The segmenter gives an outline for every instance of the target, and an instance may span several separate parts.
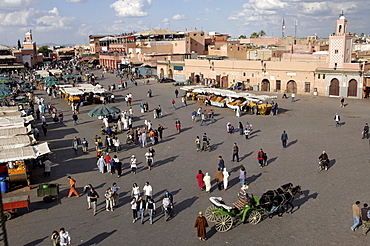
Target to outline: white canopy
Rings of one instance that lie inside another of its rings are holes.
[[[22,126],[24,127],[5,128],[0,128],[0,138],[4,138],[11,137],[17,135],[26,134],[31,131],[31,127],[29,124],[27,127]]]
[[[47,143],[42,143],[42,144],[34,146],[29,146],[25,147],[17,148],[2,150],[0,152],[0,163],[3,163],[11,161],[17,161],[22,160],[35,159],[40,156],[51,152],[49,148]]]
[[[10,137],[4,138],[2,138],[0,142],[0,150],[5,149],[7,149],[18,148],[27,146],[31,144],[31,139],[29,135],[19,135],[17,136]]]

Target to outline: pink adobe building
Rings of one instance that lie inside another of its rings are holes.
[[[158,61],[157,72],[158,76],[172,78],[182,81],[189,80],[195,83],[210,84],[222,87],[226,87],[236,82],[242,82],[244,88],[249,89],[253,88],[262,91],[285,91],[289,93],[307,94],[311,93],[317,95],[337,97],[348,97],[359,98],[368,97],[370,89],[370,75],[369,71],[370,67],[370,63],[351,63],[352,45],[352,36],[347,33],[347,21],[342,14],[337,21],[336,33],[330,35],[328,46],[323,42],[319,44],[324,49],[318,52],[312,54],[306,53],[294,53],[295,47],[302,44],[294,44],[294,38],[291,52],[284,52],[274,55],[272,50],[270,54],[266,51],[256,50],[258,59],[254,60],[245,60],[249,58],[240,57],[240,53],[248,55],[248,48],[241,52],[242,46],[238,45],[231,46],[227,46],[225,50],[228,60],[218,57],[204,57],[204,59],[186,59],[182,62],[178,62]],[[311,38],[305,45],[309,45],[308,49],[315,49],[315,38]],[[238,49],[239,57],[235,55],[235,60],[230,60],[231,49]],[[258,53],[266,54],[266,59],[261,58]]]
[[[104,36],[90,35],[90,42],[91,52],[99,53],[99,64],[105,67],[116,68],[121,64],[139,65],[144,64],[151,66],[156,66],[158,60],[165,60],[169,61],[174,60],[183,60],[192,57],[192,54],[203,54],[205,48],[204,35],[204,31],[196,31],[176,32],[168,30],[153,30],[149,31],[145,31],[126,36]]]
[[[36,42],[34,42],[32,36],[32,32],[30,31],[25,34],[25,39],[23,43],[23,47],[21,49],[13,51],[13,56],[17,57],[16,58],[16,62],[22,63],[29,67],[33,67],[39,62],[43,62],[43,55],[41,54],[37,54]]]

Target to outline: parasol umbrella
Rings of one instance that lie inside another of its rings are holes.
[[[11,95],[11,92],[9,90],[5,89],[0,89],[0,98],[4,98]]]
[[[69,74],[65,74],[67,75],[63,75],[62,78],[65,79],[72,79],[76,76]]]
[[[44,80],[47,81],[56,81],[59,79],[54,76],[47,76],[49,77],[45,77]]]
[[[99,106],[98,106],[91,110],[88,114],[90,117],[97,116],[107,116],[107,115],[119,113],[121,111],[120,109],[113,106],[108,106],[104,104]]]
[[[9,84],[13,82],[10,80],[0,80],[0,84]]]
[[[47,81],[46,80],[45,85],[53,85],[62,84],[62,82],[58,81]]]

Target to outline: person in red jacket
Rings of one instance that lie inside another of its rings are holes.
[[[257,154],[257,158],[260,166],[262,169],[264,165],[264,153],[262,149],[262,147]]]

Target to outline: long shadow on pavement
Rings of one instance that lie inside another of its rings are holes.
[[[88,241],[78,245],[81,246],[85,246],[98,245],[107,238],[116,232],[118,230],[114,230],[110,232],[104,232],[99,234],[92,238]]]
[[[41,243],[46,239],[49,237],[47,235],[46,237],[39,239],[33,241],[24,245],[25,246],[33,246],[37,245]]]
[[[311,199],[316,199],[318,195],[318,193],[316,192],[309,195],[310,191],[308,190],[304,190],[303,193],[304,197],[303,198],[295,199],[294,201],[294,205],[297,205],[294,207],[298,207],[293,211],[291,212],[293,213],[299,209],[300,209],[300,207],[310,199],[313,198]]]
[[[247,177],[246,180],[246,184],[248,184],[248,185],[252,183],[258,179],[258,178],[262,176],[262,173],[257,174],[259,175],[252,175],[251,177]]]
[[[287,148],[297,143],[298,141],[298,139],[297,139],[293,141],[292,141],[287,144]]]

